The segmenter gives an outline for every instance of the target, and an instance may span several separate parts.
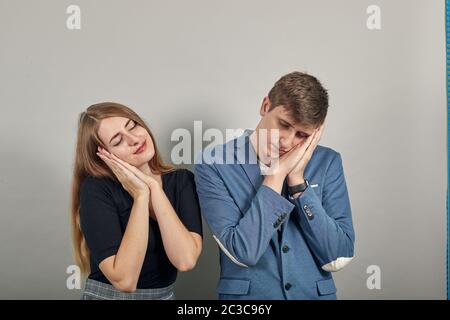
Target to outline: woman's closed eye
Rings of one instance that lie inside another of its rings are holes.
[[[130,121],[131,125],[132,124],[131,128],[127,129],[131,131],[132,130],[136,128],[137,126],[137,125],[134,121]],[[115,144],[113,146],[115,147],[119,145],[120,145],[123,140],[122,137],[121,137],[119,141]]]

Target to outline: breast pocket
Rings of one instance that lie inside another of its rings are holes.
[[[248,294],[250,287],[250,280],[244,279],[221,278],[218,284],[217,289],[217,293],[223,297],[223,295],[233,295],[236,297],[230,297],[231,299],[236,298],[237,295],[244,295]]]
[[[317,291],[320,299],[335,299],[337,290],[335,286],[334,282],[335,281],[331,278],[327,279],[323,279],[316,281]]]

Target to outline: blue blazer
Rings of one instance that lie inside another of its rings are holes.
[[[354,233],[349,199],[340,154],[327,147],[317,146],[306,168],[304,174],[310,185],[298,198],[284,197],[270,188],[262,184],[264,177],[256,160],[256,154],[249,140],[250,130],[246,130],[243,135],[222,145],[206,148],[196,160],[195,171],[195,179],[202,213],[220,249],[220,280],[217,287],[218,299],[336,299],[336,289],[331,272],[338,271],[352,260],[354,253]]]

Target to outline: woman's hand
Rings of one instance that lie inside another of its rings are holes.
[[[108,166],[113,172],[120,182],[126,191],[135,199],[140,196],[144,195],[149,196],[149,186],[124,164],[123,160],[117,161],[118,158],[114,156],[102,148],[98,147],[99,152],[97,154]]]
[[[158,187],[162,187],[157,180],[150,176],[149,176],[134,166],[122,160],[113,154],[103,149],[101,149],[102,154],[121,165],[132,173],[146,184],[148,190],[151,192],[151,190]],[[149,214],[152,219],[156,221],[157,219],[155,213],[153,209],[152,201],[152,197],[150,195],[148,204],[149,210]]]
[[[156,179],[152,178],[154,177],[149,176],[134,166],[122,160],[113,154],[103,149],[101,150],[104,151],[105,155],[125,168],[130,171],[137,177],[145,183],[150,190],[155,187],[160,186]]]

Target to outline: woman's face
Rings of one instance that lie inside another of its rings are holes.
[[[141,126],[130,119],[123,117],[110,117],[101,120],[98,132],[100,138],[110,153],[112,153],[122,160],[138,168],[152,159],[154,155],[154,147],[152,139],[146,129]]]

